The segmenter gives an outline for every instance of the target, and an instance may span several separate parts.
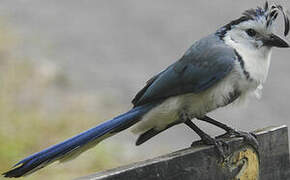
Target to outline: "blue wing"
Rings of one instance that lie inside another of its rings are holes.
[[[132,102],[136,106],[164,99],[171,96],[189,93],[198,93],[205,90],[218,82],[228,74],[232,69],[237,58],[234,52],[234,49],[226,45],[215,35],[211,35],[202,39],[194,44],[185,54],[181,59],[170,66],[166,69],[149,80],[144,88],[139,91]]]

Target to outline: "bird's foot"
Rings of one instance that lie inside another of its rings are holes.
[[[259,142],[258,144],[257,138],[255,134],[250,132],[245,132],[232,129],[229,129],[226,133],[216,137],[216,139],[221,138],[239,137],[242,137],[246,143],[247,143],[253,147],[257,152],[259,148]]]
[[[200,141],[196,141],[191,144],[191,146],[200,145],[204,144],[207,145],[214,145],[218,153],[223,159],[223,160],[226,159],[229,149],[229,146],[227,142],[222,139],[217,139],[213,138],[206,134],[204,134],[201,138],[201,140]]]

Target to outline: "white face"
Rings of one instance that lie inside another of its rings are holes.
[[[256,86],[264,82],[265,82],[267,76],[270,63],[271,50],[271,46],[264,45],[265,39],[269,38],[272,34],[271,27],[267,28],[263,21],[248,20],[233,26],[225,35],[224,39],[225,43],[235,49],[241,56],[244,62],[244,67],[254,81]]]
[[[236,44],[238,46],[243,46],[243,48],[247,48],[253,50],[261,50],[270,49],[270,47],[263,46],[263,41],[261,41],[272,34],[273,29],[271,26],[267,28],[266,25],[266,21],[265,19],[261,19],[258,21],[254,20],[250,20],[242,22],[240,24],[233,26],[231,30],[228,31],[225,36],[227,40],[233,41],[232,43]]]

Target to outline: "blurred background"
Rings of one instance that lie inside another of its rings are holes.
[[[210,33],[232,20],[239,17],[244,10],[265,4],[262,0],[229,1],[225,0],[216,1],[204,0],[188,1],[148,0],[144,1],[126,0],[101,0],[97,1],[87,0],[52,0],[48,1],[26,0],[13,1],[9,0],[2,0],[0,4],[0,160],[0,172],[4,172],[19,160],[31,154],[68,138],[128,110],[132,107],[130,103],[136,92],[143,87],[146,81],[152,76],[165,68],[179,58],[193,42]],[[128,130],[103,142],[80,157],[72,161],[58,165],[54,164],[28,177],[28,179],[70,179],[132,162],[146,159],[188,147],[198,137],[183,125],[179,125],[154,138],[140,147],[134,145],[136,138]],[[260,101],[254,100],[238,108],[234,107],[221,109],[212,113],[211,116],[231,126],[247,131],[272,125],[289,125],[290,73],[290,51],[286,49],[274,49],[272,57],[272,64],[267,82],[264,87],[263,96]],[[203,123],[198,123],[206,131],[213,136],[223,132],[218,129]],[[281,36],[284,30],[282,17],[277,20],[278,27],[277,31]],[[286,8],[290,8],[290,2],[276,0]]]

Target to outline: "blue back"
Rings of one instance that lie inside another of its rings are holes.
[[[216,35],[212,34],[198,41],[190,47],[180,60],[171,65],[166,69],[149,80],[146,85],[135,97],[132,102],[136,106],[149,103],[158,100],[162,100],[172,96],[189,93],[198,93],[207,89],[223,78],[232,70],[236,56],[234,52],[234,49],[228,46]]]

